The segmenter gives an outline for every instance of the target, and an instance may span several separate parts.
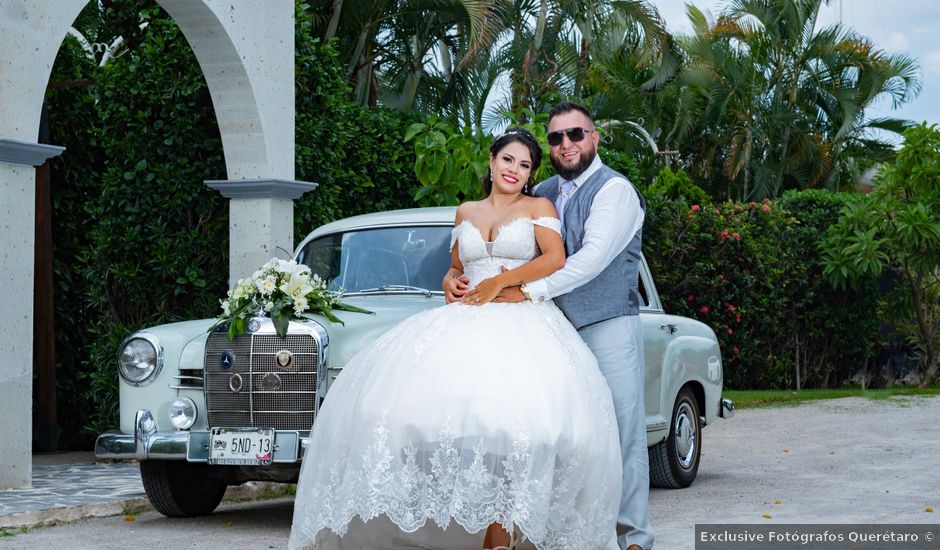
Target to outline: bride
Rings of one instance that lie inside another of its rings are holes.
[[[551,201],[531,196],[531,178],[542,158],[538,143],[528,131],[514,127],[495,139],[490,149],[490,174],[483,182],[488,198],[459,206],[452,235],[452,265],[443,282],[450,304],[408,317],[354,357],[333,384],[312,430],[298,483],[290,548],[428,548],[449,549],[514,548],[517,544],[544,549],[615,549],[621,478],[620,448],[610,393],[592,354],[559,309],[552,302],[493,303],[501,289],[542,278],[563,266],[565,257],[560,224]],[[465,280],[471,292],[457,291]]]

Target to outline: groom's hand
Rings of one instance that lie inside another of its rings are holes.
[[[493,302],[500,303],[517,303],[526,300],[525,296],[521,291],[520,286],[514,286],[510,287],[505,287],[493,300]],[[507,272],[509,269],[501,265],[499,270],[503,273]]]
[[[468,289],[469,278],[463,275],[458,278],[450,277],[451,276],[446,277],[442,283],[442,287],[445,295],[445,302],[449,304],[450,303],[460,301],[466,293]]]
[[[526,299],[522,293],[519,286],[505,287],[494,299],[493,302],[500,303],[513,303],[525,301]]]

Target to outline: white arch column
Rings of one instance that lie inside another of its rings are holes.
[[[9,319],[0,342],[0,442],[0,488],[28,487],[31,482],[32,414],[32,371],[35,192],[35,166],[62,152],[64,148],[37,144],[42,102],[57,51],[70,26],[88,0],[0,0],[0,68],[0,236],[0,283],[5,311]]]
[[[180,27],[194,51],[207,80],[218,119],[229,180],[206,183],[230,198],[230,282],[250,273],[270,257],[293,249],[293,199],[314,188],[316,184],[294,181],[294,0],[158,0]],[[63,149],[37,144],[42,101],[57,52],[71,25],[89,0],[0,0],[0,89],[0,235],[0,285],[8,323],[0,347],[0,477],[0,489],[29,486],[31,479],[32,341],[35,173],[34,167]]]
[[[157,0],[175,20],[192,48],[207,81],[219,125],[229,180],[205,182],[230,200],[230,285],[249,275],[273,256],[288,257],[293,249],[293,200],[316,187],[313,183],[294,181],[294,131],[295,97],[294,48],[295,0],[201,0]]]

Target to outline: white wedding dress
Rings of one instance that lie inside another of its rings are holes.
[[[470,305],[454,303],[408,317],[350,360],[332,385],[311,434],[298,483],[290,548],[423,548],[480,550],[486,528],[495,521],[524,535],[523,549],[616,549],[615,528],[621,485],[620,448],[610,393],[593,355],[553,302]],[[500,264],[511,269],[537,256],[533,223],[560,230],[557,218],[519,218],[503,226],[493,243],[487,243],[473,223],[465,221],[452,231],[470,286],[499,273]]]

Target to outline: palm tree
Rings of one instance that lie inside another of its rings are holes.
[[[315,23],[314,30],[326,39],[336,39],[356,98],[362,103],[374,106],[381,100],[383,104],[409,111],[414,106],[422,78],[440,68],[447,69],[454,52],[458,52],[460,63],[486,49],[495,35],[494,24],[499,21],[500,2],[495,0],[322,0],[311,5],[309,10]],[[448,56],[438,65],[434,56],[438,54]],[[315,16],[328,12],[329,17]]]
[[[860,155],[875,159],[888,157],[891,150],[875,131],[902,131],[907,123],[894,119],[867,120],[864,110],[885,95],[891,98],[896,106],[914,98],[921,88],[917,64],[907,56],[887,54],[853,31],[837,25],[817,29],[817,16],[825,0],[732,0],[713,24],[696,8],[688,8],[695,34],[682,40],[690,60],[680,79],[682,109],[667,137],[683,149],[688,164],[702,170],[699,179],[711,183],[713,192],[737,199],[775,197],[787,187],[839,187],[847,167]]]

